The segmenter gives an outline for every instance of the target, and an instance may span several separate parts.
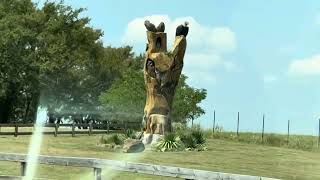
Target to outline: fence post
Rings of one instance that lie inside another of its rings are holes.
[[[96,168],[95,166],[94,171],[94,176],[95,180],[101,180],[101,168]]]
[[[15,130],[14,137],[17,137],[18,135],[18,126],[19,125],[15,124]]]
[[[215,111],[214,109],[213,122],[213,127],[212,131],[214,134],[215,130],[215,120],[216,122],[215,115]]]
[[[319,121],[319,126],[318,139],[318,147],[319,149],[320,139],[320,118]]]
[[[110,122],[111,121],[107,121],[107,134],[109,134],[110,124],[109,126]]]
[[[287,135],[287,145],[289,145],[289,141],[290,127],[290,120],[288,120],[288,128],[287,132],[288,130]]]
[[[26,162],[21,162],[21,176],[25,176],[26,174]]]
[[[265,114],[263,114],[263,118],[262,127],[262,143],[264,139],[264,130],[265,118]]]
[[[58,124],[55,124],[55,128],[54,137],[57,137],[58,133]]]
[[[73,123],[72,126],[72,137],[75,137],[75,123]]]
[[[239,137],[239,125],[240,113],[238,111],[237,122],[237,137]]]
[[[89,125],[89,136],[91,136],[93,127],[92,124],[92,122],[90,122]]]
[[[127,129],[127,123],[128,122],[124,121],[124,133],[126,133]]]

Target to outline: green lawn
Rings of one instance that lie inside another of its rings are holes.
[[[147,151],[137,154],[126,154],[106,151],[103,147],[96,146],[99,136],[95,136],[79,135],[75,137],[68,135],[54,137],[47,134],[44,138],[41,153],[43,155],[89,157],[120,160],[135,162],[140,162],[175,166],[222,172],[271,177],[285,179],[298,179],[309,180],[320,179],[320,153],[313,151],[305,151],[293,149],[267,146],[222,140],[208,140],[208,151],[202,152],[166,152],[166,153]],[[38,177],[42,177],[52,179],[92,179],[92,169],[55,166],[40,166]],[[9,136],[2,136],[0,139],[0,152],[5,153],[27,153],[30,136],[20,136],[16,138]],[[155,176],[142,175],[131,173],[116,173],[112,171],[104,170],[105,177],[110,177],[113,173],[113,179],[169,179]],[[0,175],[19,175],[20,169],[20,164],[8,162],[0,162]]]

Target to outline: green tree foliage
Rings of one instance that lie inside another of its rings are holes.
[[[33,90],[38,88],[38,79],[39,69],[36,62],[37,56],[36,48],[38,44],[37,39],[37,27],[39,24],[38,14],[34,6],[30,1],[24,0],[19,1],[15,0],[4,0],[0,2],[0,82],[0,122],[9,122],[9,118],[14,119],[20,114],[24,116],[28,115],[28,111],[35,110],[31,108],[33,104],[37,103],[34,97],[38,95],[38,91]]]
[[[101,102],[109,116],[111,116],[116,119],[125,119],[129,121],[141,121],[143,115],[143,111],[146,99],[146,92],[143,75],[142,69],[131,69],[125,72],[123,77],[115,82],[107,92],[101,94],[100,99]],[[188,120],[192,121],[200,116],[205,113],[203,109],[199,106],[200,102],[206,98],[206,89],[195,89],[186,84],[187,77],[184,75],[182,75],[179,82],[174,99],[172,116],[173,122],[180,122],[185,124]]]
[[[98,104],[99,106],[98,98],[101,92],[107,90],[111,85],[113,80],[119,77],[125,67],[122,62],[133,57],[130,47],[115,48],[109,47],[104,48],[101,41],[103,33],[99,30],[91,28],[89,24],[89,18],[79,16],[83,9],[73,9],[60,3],[46,2],[40,10],[29,0],[2,0],[0,3],[0,45],[0,123],[12,121],[33,120],[40,95],[43,97],[41,103],[44,103],[49,109],[49,113],[65,113],[69,114],[82,112],[87,114],[90,113],[85,111],[96,111]]]
[[[0,123],[6,123],[16,121],[25,122],[34,120],[37,107],[39,103],[47,106],[50,114],[78,115],[79,119],[90,114],[100,114],[102,101],[105,114],[112,111],[112,117],[119,117],[125,114],[141,120],[145,98],[144,82],[142,72],[143,56],[134,56],[131,47],[104,47],[101,38],[104,32],[90,27],[90,18],[80,16],[84,9],[74,9],[61,3],[56,3],[47,1],[42,8],[38,8],[31,0],[0,0]],[[184,122],[188,119],[196,118],[205,112],[197,105],[205,96],[205,91],[191,88],[185,82],[185,77],[182,77],[177,93],[174,109],[178,109],[172,115],[178,120]]]
[[[205,99],[207,95],[207,93],[206,89],[198,89],[191,87],[186,83],[187,78],[188,77],[182,74],[179,81],[176,92],[173,104],[173,114],[172,112],[173,121],[176,122],[187,123],[187,121],[191,119],[192,125],[194,120],[204,114],[205,112],[199,105],[199,103]]]

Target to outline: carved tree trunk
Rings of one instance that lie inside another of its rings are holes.
[[[147,93],[146,103],[144,111],[144,117],[145,133],[152,134],[163,134],[166,132],[171,131],[171,119],[170,117],[175,90],[178,83],[183,66],[183,60],[187,44],[186,39],[186,35],[178,35],[176,36],[173,49],[169,53],[167,50],[167,37],[165,32],[155,32],[147,31],[147,36],[148,42],[147,47],[146,58],[144,62],[144,75]]]

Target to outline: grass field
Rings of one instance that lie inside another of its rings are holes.
[[[320,179],[320,156],[319,152],[298,150],[284,147],[277,147],[218,139],[209,139],[207,142],[209,151],[200,152],[166,152],[166,153],[147,151],[137,154],[127,154],[107,151],[104,147],[95,146],[100,136],[95,136],[79,135],[75,137],[70,137],[69,135],[54,137],[49,135],[44,137],[41,154],[45,155],[64,156],[89,157],[120,160],[135,162],[140,162],[165,165],[199,169],[214,171],[270,177],[285,179],[298,179],[309,180]],[[92,169],[54,166],[41,166],[37,177],[42,177],[52,179],[92,179]],[[2,136],[0,139],[0,152],[15,153],[27,153],[30,136],[20,136],[16,138],[9,136]],[[0,162],[0,175],[19,175],[20,169],[20,164],[16,163]],[[168,178],[130,173],[114,173],[113,179],[168,179]],[[105,177],[111,176],[112,171],[105,170]]]

